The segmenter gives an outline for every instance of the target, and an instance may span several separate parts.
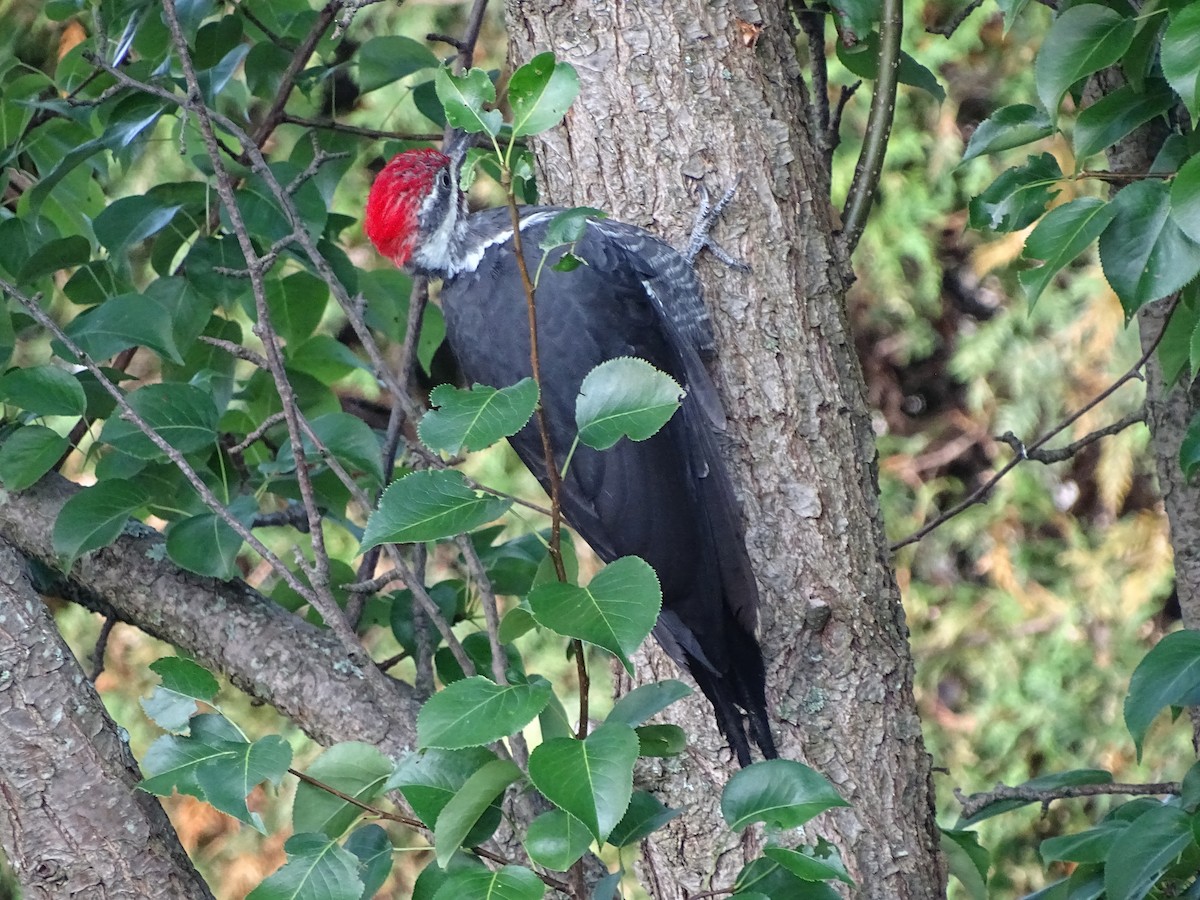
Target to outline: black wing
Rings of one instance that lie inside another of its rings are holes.
[[[575,400],[584,377],[599,363],[622,356],[638,356],[671,375],[688,390],[681,409],[657,435],[641,443],[624,440],[605,452],[579,446],[561,487],[564,518],[606,562],[627,555],[641,556],[656,570],[665,602],[655,634],[670,655],[691,672],[714,705],[720,725],[744,764],[750,756],[737,705],[750,713],[752,732],[765,753],[774,754],[766,721],[761,654],[753,637],[758,595],[744,545],[739,511],[718,450],[714,429],[723,423],[719,400],[700,355],[712,346],[708,323],[680,305],[702,306],[699,288],[687,263],[671,248],[637,228],[606,222],[590,225],[574,252],[587,263],[567,273],[551,269],[556,252],[542,269],[537,295],[542,396],[556,459],[560,469],[575,437]],[[511,246],[506,242],[486,249],[477,268],[444,284],[442,295],[449,341],[469,381],[501,387],[530,375],[527,307]],[[523,462],[546,485],[545,460],[535,423],[531,423],[510,441]],[[553,211],[522,229],[530,271],[536,270],[543,254],[536,246]]]

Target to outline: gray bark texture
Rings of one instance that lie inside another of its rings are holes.
[[[665,3],[612,0],[509,0],[507,8],[513,65],[549,49],[576,66],[583,88],[565,123],[537,143],[543,199],[565,205],[593,205],[682,245],[696,209],[696,179],[705,179],[715,194],[742,175],[739,193],[715,237],[754,269],[748,277],[705,258],[700,267],[719,336],[716,375],[730,416],[728,458],[743,498],[750,551],[762,589],[760,633],[767,663],[770,707],[782,756],[807,762],[832,780],[852,806],[815,819],[805,839],[824,834],[837,844],[857,885],[854,896],[899,900],[945,896],[945,872],[934,815],[931,773],[912,692],[913,664],[878,507],[874,441],[843,302],[847,280],[824,187],[828,182],[806,121],[807,110],[785,4],[714,0]],[[760,848],[754,834],[739,840],[720,824],[719,794],[733,767],[703,700],[694,697],[685,715],[693,740],[687,760],[662,764],[654,788],[664,803],[689,810],[647,848],[642,873],[655,900],[729,887],[742,864]],[[651,650],[638,669],[642,678],[680,677],[666,657]]]
[[[1166,384],[1158,358],[1154,355],[1146,365],[1146,420],[1149,427],[1160,490],[1168,520],[1174,557],[1175,585],[1184,626],[1190,629],[1200,629],[1200,485],[1189,483],[1180,466],[1179,451],[1192,419],[1200,409],[1200,382],[1189,383],[1186,373],[1174,386]],[[1168,134],[1164,124],[1157,119],[1135,131],[1108,152],[1109,168],[1116,172],[1139,173],[1149,171]],[[1157,339],[1166,323],[1173,296],[1145,305],[1137,314],[1140,339],[1144,348]],[[1125,83],[1120,71],[1113,69],[1098,74],[1089,85],[1089,94],[1097,99],[1122,87]],[[1200,752],[1200,707],[1192,707],[1193,745]]]
[[[133,525],[111,546],[83,557],[64,578],[60,576],[52,542],[53,524],[62,506],[79,488],[53,473],[22,493],[0,492],[0,535],[41,566],[48,580],[38,587],[130,624],[193,655],[199,663],[226,676],[249,695],[274,706],[325,747],[341,741],[364,741],[397,759],[415,745],[416,702],[409,686],[389,679],[383,692],[346,658],[345,648],[327,631],[321,630],[262,596],[240,581],[225,582],[186,573],[167,559],[162,535],[152,529]]]
[[[0,845],[28,900],[77,897],[104,900],[123,898],[212,898],[208,888],[192,866],[158,800],[136,789],[141,774],[115,724],[108,717],[100,699],[57,632],[50,614],[28,581],[26,559],[9,544],[0,540]]]

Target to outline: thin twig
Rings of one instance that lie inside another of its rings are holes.
[[[334,787],[324,783],[294,768],[289,767],[288,772],[302,781],[372,815],[385,820],[395,822],[427,834],[432,830],[417,818],[389,811],[365,802]],[[475,847],[468,850],[483,859],[502,865],[510,864],[510,860],[483,847]],[[535,873],[543,883],[555,890],[566,892],[570,890],[570,885],[546,873]]]
[[[1176,294],[1172,300],[1160,331],[1133,366],[1091,401],[1063,420],[1032,444],[1025,447],[1018,440],[1014,457],[982,485],[953,507],[908,536],[890,545],[889,550],[895,552],[903,547],[917,542],[948,521],[974,505],[984,502],[995,485],[1009,472],[1084,415],[1105,400],[1128,381],[1140,378],[1140,371],[1153,354],[1163,339],[1171,319],[1180,302],[1181,294]]]
[[[269,371],[269,365],[263,356],[248,348],[230,341],[205,335],[200,335],[199,340],[225,351],[236,358],[246,361],[265,371]]]
[[[926,33],[942,35],[948,38],[953,35],[968,17],[981,6],[984,0],[971,0],[971,2],[941,26],[930,26],[926,28]]]
[[[1063,447],[1049,450],[1024,448],[1012,432],[1007,432],[998,439],[1007,444],[1026,459],[1045,464],[1054,464],[1071,458],[1081,450],[1103,438],[1116,434],[1133,425],[1146,422],[1146,415],[1143,408],[1128,414],[1116,422],[1096,430]]]
[[[89,680],[94,685],[104,670],[106,650],[111,633],[118,620],[113,616],[108,616],[104,620],[93,648],[92,657],[92,670]]]
[[[294,390],[288,379],[278,336],[271,325],[262,265],[236,200],[232,178],[225,166],[217,143],[212,113],[203,102],[198,76],[178,17],[175,0],[163,0],[163,12],[184,77],[189,99],[214,172],[216,187],[250,272],[257,319],[253,330],[263,343],[266,358],[280,399],[293,449],[296,477],[302,502],[308,514],[313,562],[303,567],[312,588],[305,598],[319,613],[353,659],[365,656],[366,652],[333,596],[329,580],[329,558],[325,548],[320,511],[301,440],[300,414]],[[290,195],[273,180],[296,235],[308,236],[296,220]],[[373,665],[364,668],[367,677],[383,677]],[[258,143],[243,144],[243,152],[258,151]],[[336,6],[338,0],[333,0],[320,15]]]
[[[182,454],[164,439],[133,409],[124,393],[112,382],[101,368],[63,330],[59,325],[42,310],[40,304],[0,277],[0,290],[10,295],[41,325],[57,338],[75,358],[95,377],[102,388],[112,396],[123,418],[135,426],[179,469],[207,506],[259,554],[288,586],[307,601],[314,595],[312,589],[299,580],[290,568],[225,507]]]
[[[842,247],[846,259],[850,258],[862,234],[878,186],[893,119],[900,61],[900,43],[903,20],[902,0],[883,0],[880,25],[878,71],[862,151],[855,170],[843,216]]]
[[[333,23],[343,4],[342,0],[330,0],[321,9],[308,33],[292,55],[288,65],[280,79],[280,84],[273,102],[253,135],[252,142],[257,149],[262,147],[281,122],[297,76],[305,69],[319,42]],[[240,161],[244,164],[248,162],[248,147],[243,146],[243,157]]]
[[[227,449],[230,454],[242,454],[265,434],[268,430],[285,421],[285,414],[281,411],[270,415],[259,425],[241,442]]]
[[[1013,787],[998,784],[993,790],[966,795],[956,787],[953,794],[962,806],[961,818],[969,819],[993,804],[1005,801],[1039,802],[1046,806],[1055,800],[1108,795],[1135,795],[1142,796],[1165,795],[1179,795],[1182,789],[1180,782],[1150,783],[1149,784],[1107,783],[1068,785],[1047,789],[1038,789],[1021,786]]]
[[[309,128],[326,130],[374,139],[418,142],[423,141],[437,141],[442,139],[441,133],[409,133],[367,128],[331,120],[312,119],[285,113],[280,118],[281,124],[292,124]]]

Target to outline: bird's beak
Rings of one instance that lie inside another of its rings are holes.
[[[443,151],[451,160],[456,171],[464,161],[467,151],[475,144],[475,135],[456,129],[451,129],[443,142]]]

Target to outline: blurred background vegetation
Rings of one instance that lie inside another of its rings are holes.
[[[998,107],[1033,97],[1033,58],[1050,13],[1034,3],[1007,35],[997,6],[988,2],[949,37],[927,32],[954,17],[959,4],[911,1],[907,5],[906,50],[936,73],[947,93],[944,103],[917,89],[902,88],[879,199],[857,255],[850,311],[878,436],[880,483],[889,535],[899,540],[978,487],[1013,451],[994,437],[1009,430],[1027,443],[1100,392],[1136,360],[1140,351],[1094,261],[1070,269],[1030,310],[1012,268],[1025,234],[990,237],[966,230],[966,203],[1018,156],[958,161],[974,126]],[[1071,768],[1108,767],[1119,781],[1157,781],[1191,753],[1186,729],[1159,723],[1140,766],[1120,714],[1129,676],[1141,656],[1173,622],[1171,554],[1143,426],[1132,427],[1055,466],[1024,463],[1001,482],[991,496],[894,558],[911,628],[926,739],[938,769],[941,822],[952,826],[957,816],[956,787],[967,793]],[[264,838],[190,797],[174,797],[166,803],[185,845],[222,900],[240,898],[283,861],[283,831]],[[1095,820],[1108,800],[1060,802],[1044,814],[1035,806],[985,822],[977,830],[993,857],[992,896],[1017,897],[1064,873],[1044,871],[1036,853],[1039,840]],[[342,50],[343,75],[312,85],[306,102],[288,108],[299,116],[319,116],[336,110],[339,120],[366,127],[437,131],[414,102],[413,84],[403,83],[357,98],[353,57]],[[128,730],[137,756],[158,735],[137,704],[152,689],[146,664],[173,651],[128,626],[115,627],[98,685],[115,719]],[[35,0],[0,0],[0,59],[15,59],[0,80],[27,66],[53,73],[58,66],[78,64],[72,51],[85,34],[73,17],[51,21]],[[460,33],[462,8],[440,0],[409,0],[401,8],[381,3],[359,13],[349,37],[359,42],[377,34]],[[319,750],[285,720],[226,687],[221,704],[252,737],[280,731],[292,742],[301,765]],[[138,193],[178,158],[179,142],[162,126],[125,171],[126,193]],[[870,92],[865,87],[847,106],[835,169],[835,194],[847,188],[865,121]],[[1078,422],[1060,444],[1114,421],[1142,403],[1136,380]],[[85,666],[100,627],[99,618],[63,603],[57,619]],[[493,4],[479,46],[477,64],[498,69],[507,51],[499,2]],[[485,458],[487,483],[533,485],[510,456]],[[371,174],[364,170],[339,199],[340,211],[358,218]],[[286,792],[251,799],[273,832],[291,798]],[[352,260],[366,268],[379,264],[357,228],[345,232]],[[398,858],[387,896],[406,897],[415,867]],[[373,386],[351,377],[344,390],[369,404]],[[1046,147],[1064,162],[1071,149],[1061,141]],[[547,657],[541,669],[563,667],[562,659]],[[1080,182],[1079,192],[1100,190],[1095,183]],[[335,44],[322,50],[334,62]]]

